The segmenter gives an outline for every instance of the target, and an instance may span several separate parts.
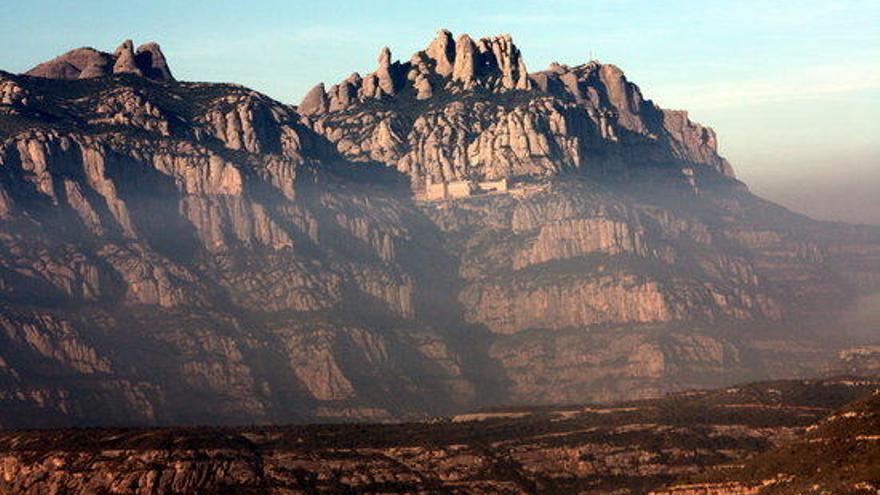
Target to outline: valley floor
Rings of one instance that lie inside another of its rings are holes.
[[[418,423],[211,428],[28,430],[0,432],[0,492],[11,494],[65,493],[174,494],[232,493],[241,494],[348,493],[540,493],[633,494],[649,492],[683,494],[762,493],[875,493],[880,483],[880,394],[880,378],[843,377],[819,380],[763,382],[709,391],[684,392],[663,398],[599,406],[564,406],[499,409]],[[833,476],[821,475],[823,466],[833,466]]]

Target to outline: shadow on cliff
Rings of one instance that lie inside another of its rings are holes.
[[[403,261],[418,279],[414,296],[414,305],[419,319],[430,328],[437,329],[446,339],[447,343],[459,359],[458,364],[462,369],[462,373],[474,387],[473,403],[469,407],[483,407],[505,403],[510,400],[511,381],[500,363],[490,356],[490,349],[495,336],[485,325],[468,322],[464,316],[464,307],[457,297],[465,284],[459,273],[460,260],[454,248],[446,244],[445,237],[436,224],[415,206],[411,206],[414,212],[412,222],[420,233],[421,249],[402,250],[406,255]]]
[[[463,309],[456,297],[461,283],[458,273],[458,259],[447,251],[441,231],[412,200],[407,178],[392,170],[399,178],[390,185],[381,178],[390,172],[383,166],[384,170],[364,169],[354,174],[314,183],[309,182],[299,190],[298,201],[306,205],[322,226],[319,243],[304,239],[300,247],[329,265],[344,260],[375,268],[392,277],[394,283],[401,283],[408,278],[412,279],[412,315],[405,316],[390,310],[388,302],[366,292],[350,280],[345,285],[341,306],[333,318],[340,323],[366,327],[385,338],[395,359],[394,372],[382,377],[371,376],[363,371],[371,366],[352,353],[345,360],[346,375],[354,376],[367,398],[394,411],[413,411],[421,407],[425,413],[436,415],[457,413],[475,407],[502,402],[507,395],[509,381],[500,366],[489,357],[490,333],[487,328],[466,322],[463,317]],[[358,222],[363,221],[382,232],[384,228],[401,231],[391,237],[390,252],[383,257],[366,239],[357,237],[339,225],[339,214]],[[426,356],[420,346],[435,338],[443,342],[458,373]],[[338,202],[331,209],[326,205],[329,196]],[[387,386],[395,382],[395,394],[388,394]],[[469,387],[472,391],[462,393],[461,386]]]

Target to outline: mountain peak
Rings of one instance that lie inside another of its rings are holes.
[[[28,70],[24,75],[53,79],[83,79],[106,76],[113,74],[133,74],[157,80],[174,80],[160,46],[154,42],[145,43],[135,50],[133,40],[127,39],[120,44],[113,54],[100,51],[90,47],[82,47],[67,52],[51,60],[42,63]]]
[[[581,169],[603,174],[630,168],[635,149],[641,164],[653,163],[679,171],[697,163],[733,178],[734,174],[728,163],[718,154],[714,131],[691,121],[685,112],[662,109],[646,98],[617,66],[592,60],[575,66],[553,63],[548,69],[529,74],[523,56],[509,33],[477,39],[465,33],[457,36],[442,28],[424,50],[417,51],[407,62],[393,61],[389,47],[381,50],[376,71],[362,77],[356,74],[333,86],[317,85],[305,95],[297,110],[319,134],[327,136],[344,156],[353,161],[379,161],[411,176],[414,185],[478,177],[492,179],[507,177],[553,175],[564,169]]]
[[[458,92],[480,88],[494,92],[513,90],[528,90],[531,86],[524,61],[510,34],[506,34],[474,40],[467,34],[460,34],[456,40],[448,29],[440,29],[435,37],[426,48],[415,53],[408,62],[391,61],[391,51],[386,47],[380,52],[377,71],[357,81],[350,78],[331,87],[327,94],[326,104],[316,104],[315,96],[321,92],[316,86],[308,93],[299,107],[302,113],[310,114],[345,109],[356,102],[395,95],[408,86],[414,89],[418,99],[429,99],[439,90]]]
[[[134,48],[132,40],[128,39],[123,42],[116,50],[114,53],[116,59],[112,69],[114,74],[123,73],[129,73],[142,76],[143,74],[136,64]]]
[[[437,36],[430,44],[424,53],[434,62],[434,71],[441,76],[446,77],[450,76],[453,71],[453,66],[455,59],[455,43],[449,30],[443,29],[438,31]]]
[[[166,59],[158,43],[154,42],[148,42],[139,46],[136,51],[136,64],[143,72],[145,77],[160,80],[174,80]]]

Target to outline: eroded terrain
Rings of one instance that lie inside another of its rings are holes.
[[[765,493],[796,493],[789,490],[822,482],[842,494],[854,486],[878,486],[880,415],[877,378],[837,378],[824,380],[767,382],[709,391],[679,393],[666,398],[609,405],[500,409],[418,423],[386,425],[356,424],[277,427],[108,430],[104,429],[17,431],[0,433],[0,486],[6,493],[27,494],[62,493],[171,494],[224,493],[280,494],[311,493],[451,493],[523,494],[533,493],[638,494],[656,490],[660,493],[757,493],[755,486],[774,489]],[[816,466],[848,470],[846,475],[829,481],[814,477]],[[707,486],[721,491],[704,491]]]

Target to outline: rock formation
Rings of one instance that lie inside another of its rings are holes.
[[[128,73],[143,76],[141,69],[137,67],[133,43],[131,40],[126,40],[117,48],[114,54],[115,60],[112,71],[113,74]]]
[[[402,64],[382,49],[376,72],[312,90],[297,109],[237,85],[173,82],[157,47],[123,44],[115,56],[81,48],[35,72],[68,80],[50,82],[0,72],[0,425],[21,427],[124,424],[241,423],[415,418],[502,403],[595,401],[654,396],[676,389],[819,370],[836,351],[808,333],[834,327],[828,309],[880,288],[880,231],[875,228],[815,222],[752,196],[715,151],[715,135],[680,113],[658,109],[613,66],[591,63],[526,75],[522,56],[507,36],[475,40],[441,31],[429,47]],[[411,194],[427,179],[509,179],[510,190],[456,201],[419,202]],[[114,67],[146,76],[79,79],[85,73],[112,74]]]
[[[714,131],[690,121],[686,112],[666,110],[643,98],[638,87],[627,81],[621,70],[613,65],[590,62],[573,68],[555,63],[546,71],[528,74],[523,57],[509,34],[475,41],[465,33],[454,41],[451,32],[442,29],[427,48],[413,55],[408,63],[391,63],[388,49],[381,53],[378,71],[362,79],[356,74],[326,91],[323,82],[308,92],[298,108],[312,128],[334,143],[346,158],[356,161],[377,161],[409,175],[416,189],[429,181],[452,181],[467,178],[491,178],[554,174],[562,170],[581,170],[598,175],[626,173],[635,148],[640,161],[666,166],[675,163],[702,165],[733,178],[733,170],[718,153]],[[398,146],[372,139],[372,129],[380,125],[393,129]]]
[[[497,92],[513,90],[529,90],[530,82],[522,56],[509,35],[481,39],[476,43],[466,34],[453,43],[450,31],[441,30],[426,50],[419,51],[406,63],[392,62],[390,50],[385,46],[379,54],[377,71],[362,78],[357,73],[325,92],[323,82],[311,89],[298,107],[305,116],[345,110],[362,103],[377,99],[392,99],[406,87],[412,88],[419,100],[431,99],[435,90],[457,92],[479,88]],[[442,84],[435,89],[433,83]]]
[[[136,64],[141,70],[144,76],[156,80],[174,80],[167,62],[158,44],[154,42],[148,42],[138,47],[135,53],[135,60]]]
[[[53,79],[84,79],[107,76],[113,74],[132,74],[162,81],[174,80],[165,58],[158,44],[152,42],[142,45],[135,51],[132,40],[125,40],[116,50],[113,54],[102,52],[89,47],[75,49],[51,60],[40,64],[27,71],[25,75]]]

